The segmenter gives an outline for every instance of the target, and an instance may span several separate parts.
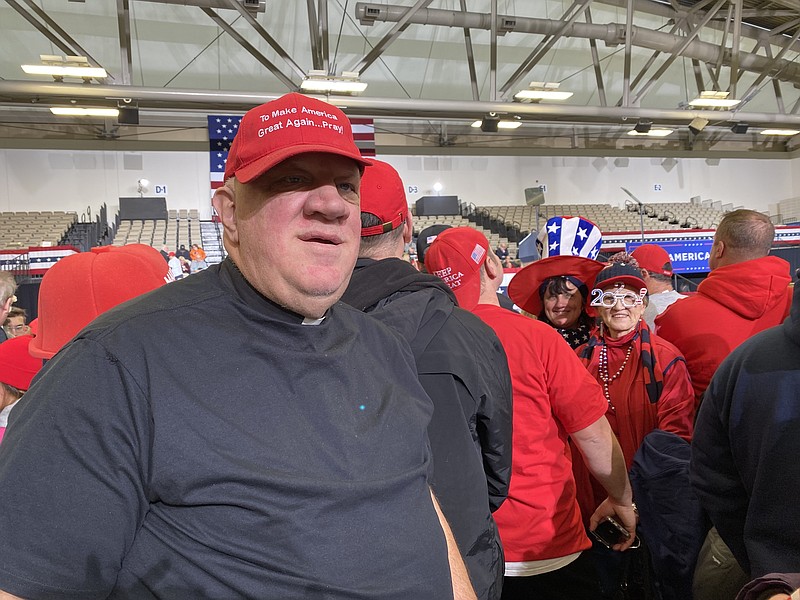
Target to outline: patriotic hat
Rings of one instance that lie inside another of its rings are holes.
[[[296,93],[289,93],[275,100],[251,109],[243,117],[229,152],[225,173],[225,180],[235,176],[242,184],[252,181],[281,162],[296,155],[313,152],[329,153],[344,156],[352,159],[362,166],[371,166],[371,161],[363,159],[354,141],[350,121],[340,109],[323,101]]]
[[[542,259],[523,268],[512,278],[507,291],[510,298],[523,310],[534,315],[540,315],[543,309],[543,296],[548,279],[561,276],[566,277],[577,287],[592,288],[596,276],[605,265],[595,260],[602,244],[602,236],[600,230],[594,223],[580,217],[557,216],[550,218],[540,232],[537,241]],[[585,303],[589,297],[584,297]]]
[[[580,217],[555,216],[549,219],[538,235],[538,246],[542,260],[552,256],[580,256],[595,259],[600,250],[602,243],[602,235],[600,229],[592,222]]]
[[[489,252],[489,242],[483,234],[470,227],[448,228],[437,235],[427,250],[425,263],[428,272],[443,279],[454,293],[461,308],[472,310],[480,301],[480,270]]]

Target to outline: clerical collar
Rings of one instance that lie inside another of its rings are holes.
[[[307,325],[319,325],[325,320],[327,313],[320,318],[309,318],[280,305],[263,295],[249,282],[229,255],[221,264],[221,272],[230,282],[234,290],[245,303],[252,308],[261,311],[267,316],[287,323]]]

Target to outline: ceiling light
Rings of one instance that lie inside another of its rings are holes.
[[[493,122],[496,123],[497,129],[515,129],[521,126],[521,121],[515,120],[500,120],[489,118],[475,121],[470,126],[474,128],[480,128],[484,131],[497,131],[491,127]]]
[[[641,132],[634,129],[627,132],[627,134],[632,136],[655,137],[664,137],[672,134],[674,130],[665,128],[651,128],[646,132]]]
[[[765,129],[760,132],[761,135],[791,136],[800,134],[800,130],[790,129]]]
[[[309,92],[337,93],[342,94],[358,94],[366,90],[368,84],[359,81],[359,74],[356,72],[350,72],[344,71],[341,76],[330,75],[326,72],[322,70],[311,70],[306,78],[302,81],[300,86],[301,90]]]
[[[716,91],[703,91],[698,98],[691,100],[688,104],[692,107],[719,108],[731,108],[738,105],[742,100],[730,99],[728,97],[730,92]]]
[[[78,107],[51,107],[50,110],[52,114],[59,116],[87,116],[110,117],[118,117],[119,113],[119,109],[115,108],[106,108],[90,107],[86,108]]]
[[[27,74],[52,76],[58,80],[68,77],[88,79],[96,78],[100,79],[108,77],[106,70],[100,67],[92,67],[89,63],[87,57],[77,56],[40,55],[41,64],[37,65],[21,65],[22,70]]]
[[[557,100],[566,100],[572,96],[574,92],[558,91],[560,83],[540,82],[530,82],[529,89],[519,91],[514,95],[514,99],[522,101]]]

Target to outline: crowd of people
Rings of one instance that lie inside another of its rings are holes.
[[[160,253],[162,257],[166,260],[169,266],[170,272],[174,280],[182,279],[192,273],[196,273],[208,268],[206,253],[199,244],[191,244],[190,249],[186,249],[185,245],[181,244],[175,251],[171,251],[167,245],[162,246]]]
[[[9,273],[0,273],[0,543],[0,598],[261,598],[339,600],[705,600],[786,600],[800,582],[800,518],[793,506],[799,443],[800,292],[793,292],[788,262],[768,255],[775,232],[767,217],[741,209],[725,216],[714,235],[708,278],[689,296],[673,291],[670,255],[651,244],[598,261],[603,236],[582,217],[556,216],[519,247],[526,260],[505,294],[499,293],[509,253],[472,228],[433,226],[416,239],[401,177],[388,163],[361,157],[345,114],[323,101],[292,93],[253,109],[243,117],[226,162],[225,182],[213,195],[229,258],[208,269],[202,248],[108,247],[63,258],[42,279],[35,327],[14,306],[16,285]],[[419,269],[404,259],[411,243]]]

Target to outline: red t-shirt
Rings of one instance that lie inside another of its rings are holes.
[[[563,557],[590,547],[578,507],[570,457],[566,442],[568,435],[591,425],[605,414],[607,403],[598,384],[589,374],[570,347],[554,329],[542,323],[494,305],[480,304],[472,311],[496,332],[507,353],[513,388],[513,441],[512,474],[507,501],[494,513],[507,561],[512,562],[532,561]]]

